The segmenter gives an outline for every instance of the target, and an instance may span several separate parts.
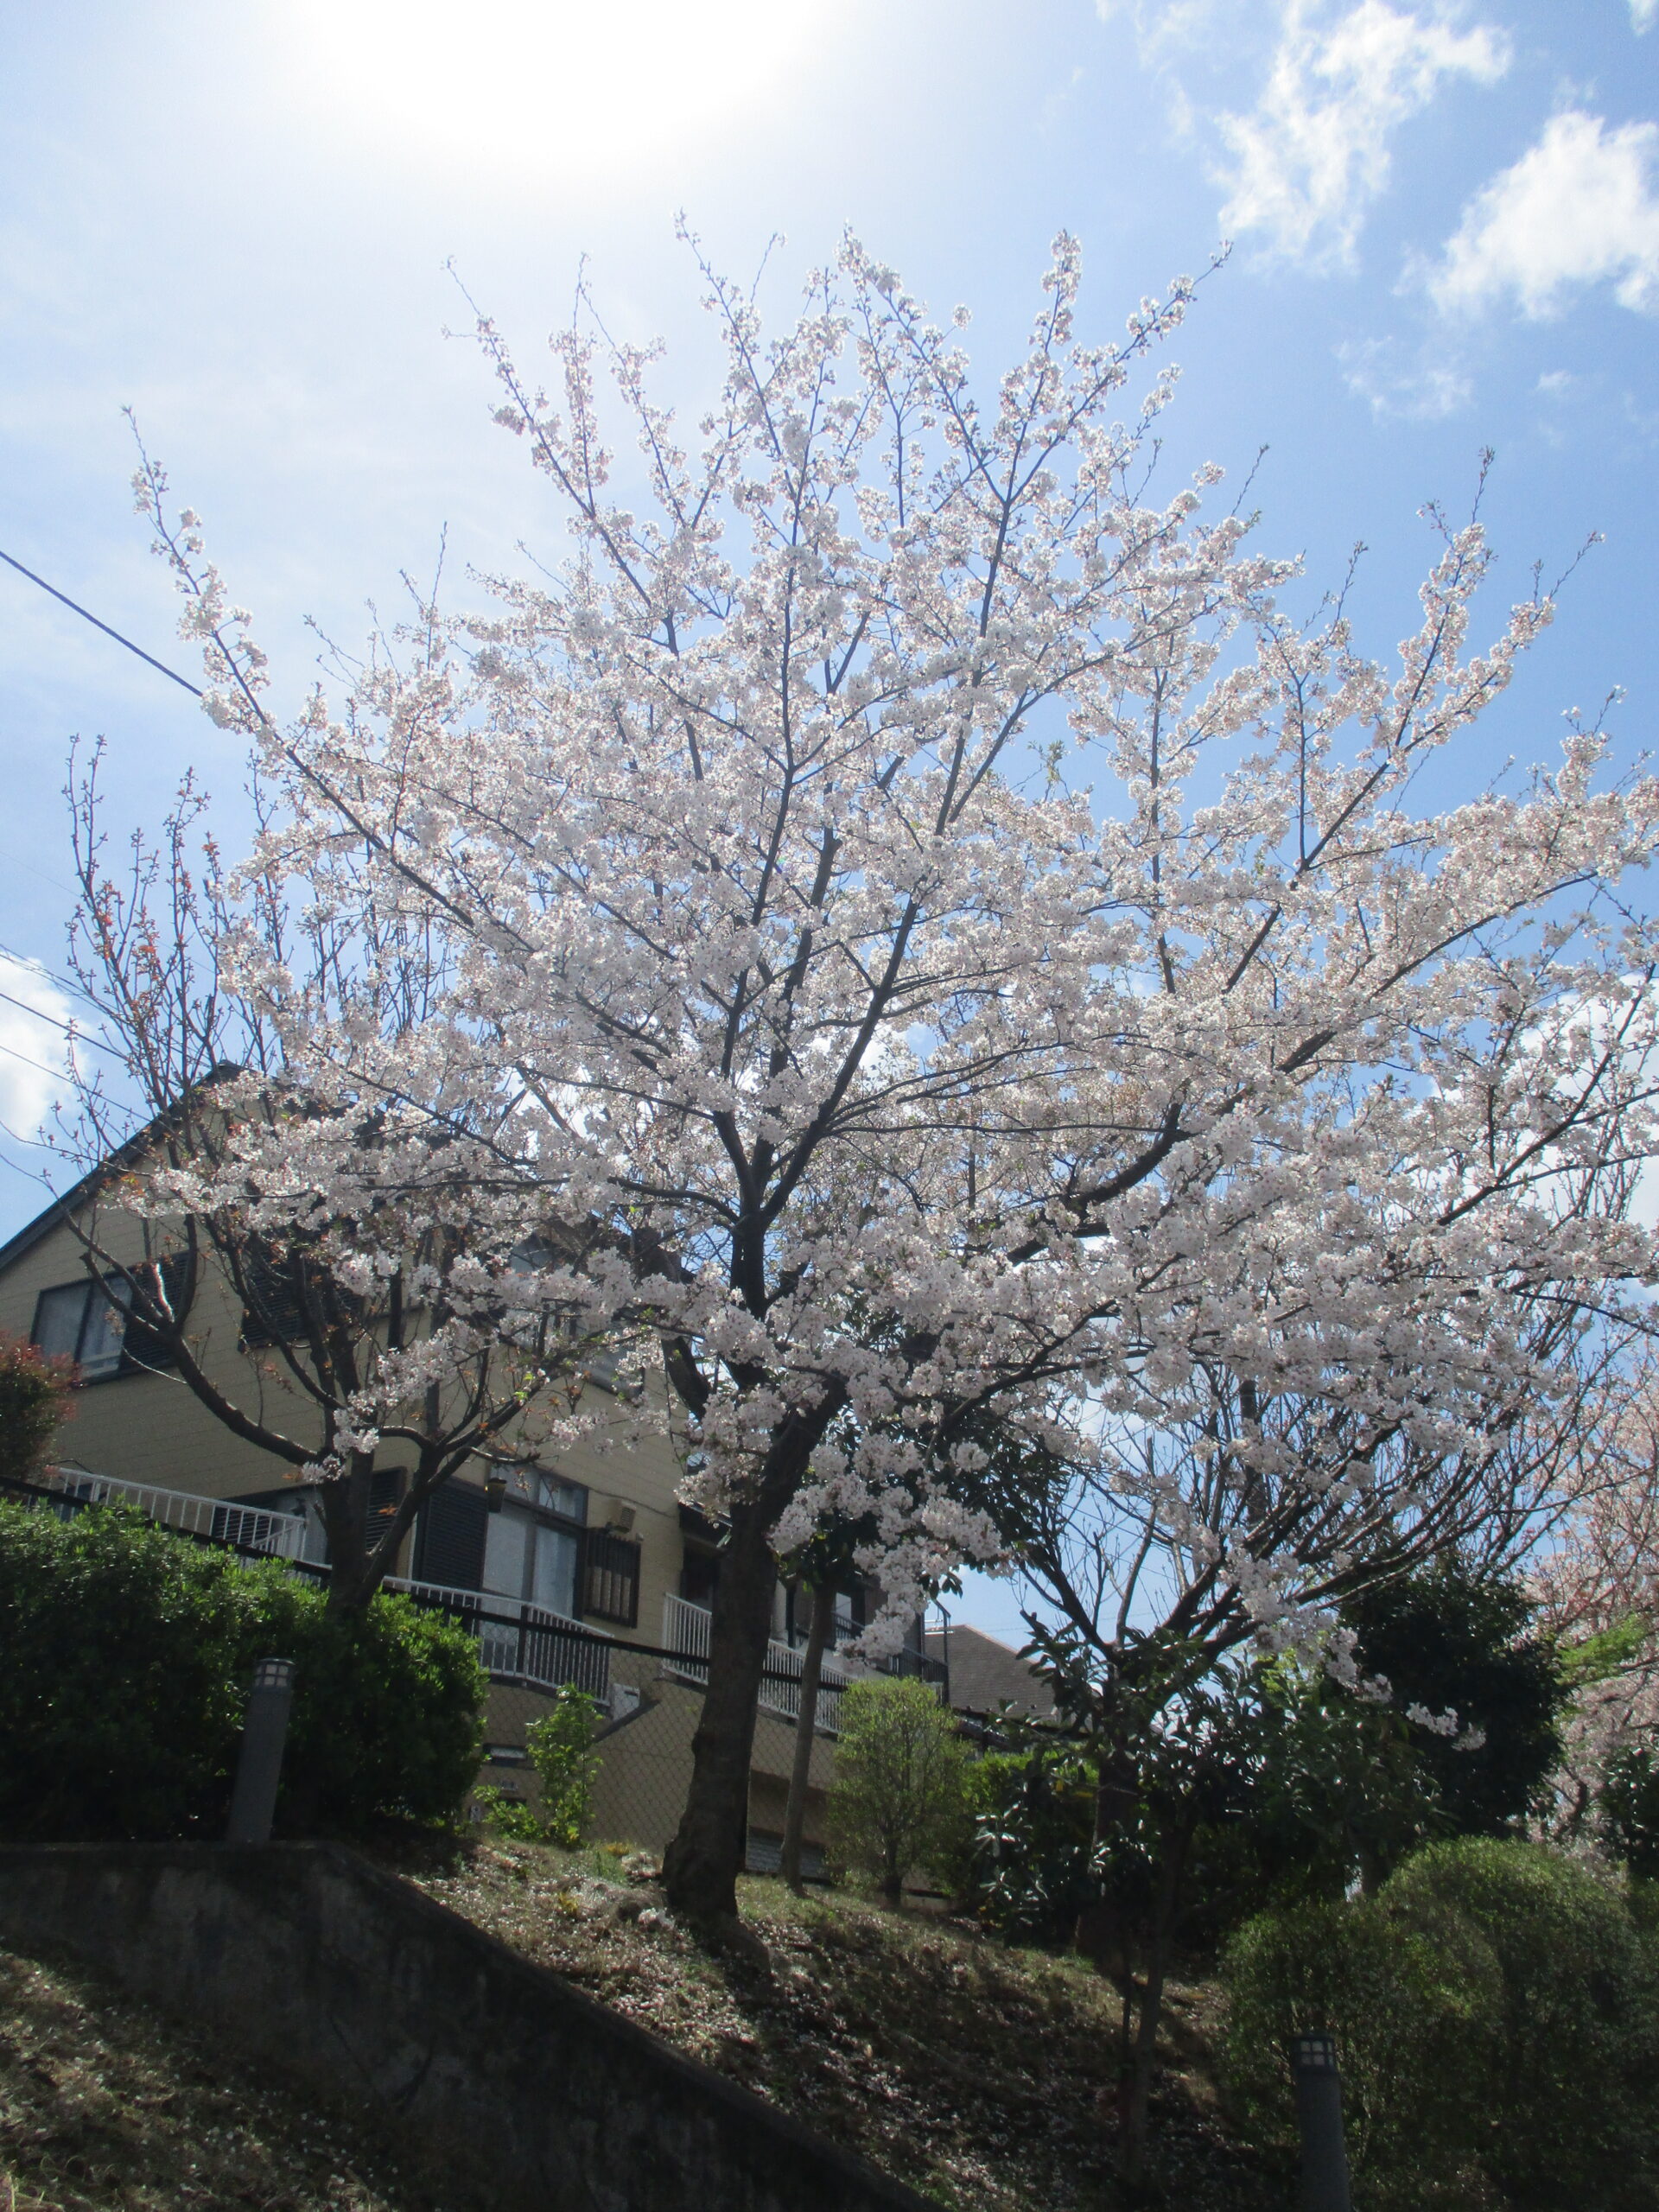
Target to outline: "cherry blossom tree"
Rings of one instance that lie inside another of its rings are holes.
[[[775,1564],[826,1517],[874,1518],[862,1563],[888,1593],[873,1650],[955,1564],[1000,1556],[1003,1540],[973,1495],[986,1419],[1067,1452],[1100,1421],[1179,1425],[1214,1372],[1339,1425],[1353,1471],[1397,1437],[1431,1458],[1481,1447],[1494,1404],[1543,1379],[1530,1319],[1541,1297],[1605,1298],[1652,1272],[1651,1241],[1627,1222],[1554,1202],[1563,1173],[1649,1147],[1653,938],[1618,888],[1654,851],[1659,789],[1607,777],[1605,738],[1573,722],[1553,768],[1486,785],[1476,752],[1464,801],[1424,811],[1413,778],[1437,755],[1444,789],[1552,606],[1535,587],[1475,652],[1471,606],[1493,558],[1478,521],[1440,532],[1417,621],[1389,670],[1361,653],[1341,600],[1294,618],[1294,567],[1253,549],[1249,518],[1216,502],[1217,469],[1154,499],[1155,430],[1173,372],[1136,378],[1188,308],[1190,283],[1137,310],[1121,344],[1078,337],[1078,251],[1061,238],[1026,351],[982,396],[962,346],[855,241],[810,281],[798,319],[768,337],[753,300],[703,267],[724,381],[690,441],[653,396],[653,359],[583,317],[554,340],[550,397],[481,319],[505,428],[521,440],[571,532],[567,559],[490,583],[486,611],[453,619],[433,607],[280,721],[245,620],[152,471],[138,485],[206,654],[212,713],[250,738],[272,810],[246,876],[353,931],[362,918],[442,946],[430,993],[404,1013],[366,956],[317,985],[251,933],[230,948],[231,972],[335,1119],[259,1128],[262,1186],[352,1219],[428,1188],[442,1154],[329,1143],[368,1107],[452,1128],[501,1208],[601,1229],[587,1277],[610,1323],[652,1332],[695,1433],[688,1499],[728,1522],[691,1791],[665,1872],[677,1910],[731,1915]],[[1225,1567],[1249,1618],[1296,1627],[1294,1510],[1253,1523]],[[1292,1441],[1243,1417],[1224,1478],[1298,1489]],[[611,408],[632,439],[620,459],[605,442]]]
[[[1483,1716],[1411,1703],[1358,1652],[1345,1605],[1450,1553],[1477,1574],[1511,1573],[1545,1545],[1564,1569],[1563,1522],[1594,1500],[1596,1525],[1631,1506],[1606,1449],[1645,1354],[1639,1311],[1612,1316],[1559,1280],[1508,1303],[1525,1353],[1490,1382],[1483,1412],[1454,1439],[1418,1422],[1408,1395],[1395,1424],[1351,1421],[1340,1389],[1309,1395],[1275,1390],[1271,1352],[1243,1376],[1198,1364],[1155,1427],[1139,1415],[1075,1420],[1071,1453],[988,1426],[981,1500],[1006,1538],[1027,1599],[1032,1654],[1097,1762],[1093,1864],[1105,1879],[1077,1926],[1077,1942],[1119,1985],[1123,2013],[1116,2153],[1127,2175],[1137,2172],[1145,2148],[1166,1967],[1180,1893],[1181,1848],[1159,1844],[1167,1881],[1150,1881],[1123,1853],[1139,1826],[1179,1839],[1232,1762],[1241,1780],[1253,1756],[1231,1656],[1314,1656],[1363,1702],[1395,1706],[1408,1727],[1473,1751],[1484,1743]],[[1556,1178],[1550,1201],[1577,1214],[1625,1211],[1632,1178],[1617,1158]]]

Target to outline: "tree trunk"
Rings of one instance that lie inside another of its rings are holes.
[[[826,1588],[812,1588],[807,1638],[803,1656],[796,1742],[785,1818],[781,1867],[782,1875],[789,1888],[798,1895],[804,1891],[801,1871],[803,1833],[823,1655],[835,1608],[834,1595]]]
[[[374,1466],[372,1455],[356,1455],[348,1473],[321,1485],[319,1495],[329,1555],[327,1607],[331,1613],[360,1613],[366,1608],[381,1579],[367,1573],[369,1512]]]
[[[1164,1929],[1155,1931],[1147,1951],[1145,1988],[1141,1994],[1130,2068],[1120,2150],[1121,2170],[1125,2181],[1138,2182],[1144,2164],[1148,2130],[1150,2087],[1155,2066],[1157,2033],[1160,2020],[1167,1943]]]
[[[728,1538],[722,1548],[712,1609],[708,1684],[694,1740],[692,1779],[678,1829],[664,1858],[664,1878],[668,1903],[675,1914],[707,1923],[736,1919],[735,1881],[745,1855],[748,1794],[756,1701],[767,1656],[776,1569],[766,1532],[773,1516],[751,1503],[733,1509]]]
[[[1138,2183],[1144,2164],[1148,2131],[1150,2088],[1156,2062],[1156,2046],[1169,1946],[1177,1923],[1177,1910],[1182,1891],[1185,1862],[1196,1816],[1193,1806],[1188,1805],[1179,1836],[1166,1842],[1165,1864],[1147,1945],[1145,1987],[1141,1995],[1120,2150],[1121,2171],[1126,2183]],[[1132,1975],[1126,1985],[1133,1990]]]

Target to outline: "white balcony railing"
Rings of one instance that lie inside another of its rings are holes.
[[[573,1683],[604,1704],[610,1700],[610,1638],[604,1630],[590,1628],[543,1607],[482,1591],[464,1590],[388,1575],[383,1586],[411,1595],[423,1603],[450,1611],[479,1637],[480,1661],[487,1673],[546,1690]]]
[[[573,1682],[606,1704],[610,1695],[610,1637],[545,1609],[491,1594],[387,1576],[385,1586],[457,1615],[479,1637],[481,1662],[488,1673],[550,1690]],[[124,1503],[135,1507],[156,1523],[277,1559],[300,1562],[308,1557],[308,1520],[303,1510],[257,1507],[136,1483],[67,1465],[48,1469],[33,1479],[75,1504]]]
[[[67,1465],[49,1468],[33,1479],[67,1498],[85,1503],[128,1503],[161,1524],[277,1558],[297,1560],[306,1556],[308,1526],[304,1512],[241,1505],[233,1502],[143,1484]]]
[[[709,1610],[670,1593],[664,1600],[663,1647],[676,1656],[664,1662],[664,1672],[678,1679],[702,1686],[707,1685],[711,1616]],[[757,1700],[761,1708],[793,1721],[799,1719],[804,1652],[776,1638],[768,1643],[766,1671]],[[827,1651],[823,1656],[815,1723],[818,1729],[834,1734],[839,1726],[841,1692],[853,1678],[870,1669]]]

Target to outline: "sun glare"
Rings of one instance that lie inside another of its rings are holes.
[[[285,11],[294,60],[307,82],[378,155],[392,149],[425,163],[468,170],[556,172],[621,189],[691,149],[717,154],[722,137],[750,123],[767,99],[799,75],[810,45],[830,16],[827,0],[475,0],[471,7],[427,0],[292,0]]]

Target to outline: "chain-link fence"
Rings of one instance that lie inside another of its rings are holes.
[[[609,1696],[594,1743],[598,1761],[585,1833],[589,1839],[660,1854],[678,1826],[691,1778],[693,1739],[702,1706],[702,1688],[687,1675],[683,1656],[652,1649],[612,1645],[609,1655]],[[528,1727],[552,1708],[552,1688],[498,1678],[492,1682],[486,1709],[486,1752],[480,1779],[507,1798],[537,1807],[540,1792],[524,1748]],[[749,1799],[749,1859],[757,1871],[772,1871],[778,1864],[798,1725],[762,1710],[757,1719]],[[823,1727],[815,1732],[806,1811],[807,1872],[817,1872],[822,1859],[823,1808],[833,1763],[833,1741]]]

